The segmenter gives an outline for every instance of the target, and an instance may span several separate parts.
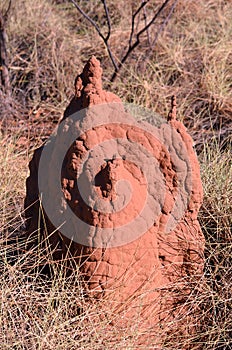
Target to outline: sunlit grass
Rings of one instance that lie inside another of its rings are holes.
[[[13,3],[7,29],[11,79],[14,93],[21,108],[13,122],[9,120],[14,126],[0,136],[0,265],[1,269],[0,288],[0,344],[2,349],[123,349],[135,349],[141,331],[138,322],[119,333],[117,314],[111,312],[102,320],[100,304],[86,302],[80,282],[78,267],[73,260],[73,276],[67,276],[58,263],[53,261],[51,252],[42,245],[25,250],[26,243],[23,204],[25,194],[25,182],[28,175],[28,163],[32,153],[32,148],[42,143],[42,138],[53,130],[53,121],[59,119],[73,94],[74,78],[92,53],[101,59],[104,70],[104,81],[106,85],[113,70],[104,46],[93,29],[87,26],[69,3],[46,0],[37,1],[20,0]],[[177,94],[177,115],[189,128],[189,132],[193,135],[199,156],[204,192],[204,201],[199,217],[206,240],[204,278],[197,284],[193,281],[181,281],[186,284],[191,283],[192,293],[185,306],[198,311],[194,326],[196,330],[188,340],[177,333],[167,335],[164,350],[186,349],[229,350],[231,345],[232,303],[232,234],[231,230],[232,196],[232,180],[231,149],[229,141],[231,137],[232,111],[231,79],[232,73],[231,37],[232,29],[232,9],[228,1],[180,1],[175,12],[152,52],[146,47],[146,37],[122,70],[116,82],[109,87],[124,100],[150,109],[165,117],[170,109],[170,96]],[[124,48],[123,40],[127,40],[130,28],[128,20],[130,8],[120,1],[116,2],[109,0],[109,7],[113,18],[112,47],[118,59]],[[104,22],[101,9],[96,2],[82,2],[90,15],[97,14],[100,23]],[[21,109],[28,117],[24,124],[30,126],[30,132],[21,129],[20,118]],[[160,335],[152,333],[148,335],[151,349],[155,349]],[[177,311],[178,319],[187,323],[188,316],[181,313],[184,309],[180,307]],[[49,274],[43,273],[43,266],[50,264]]]

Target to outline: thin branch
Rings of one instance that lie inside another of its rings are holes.
[[[118,65],[114,57],[109,44],[109,40],[111,35],[111,22],[106,0],[101,0],[102,4],[103,4],[108,27],[108,31],[106,35],[104,35],[99,27],[96,22],[89,17],[87,13],[82,10],[75,0],[70,0],[70,1],[84,18],[91,23],[103,41],[107,49],[109,56],[114,67],[114,72],[110,80],[112,83],[116,78],[119,71],[132,52],[140,43],[140,38],[143,33],[147,31],[148,43],[152,48],[156,43],[159,35],[162,31],[169,20],[178,0],[175,0],[171,7],[169,13],[158,30],[151,46],[150,38],[149,29],[160,15],[162,12],[170,2],[172,0],[165,0],[149,22],[147,20],[147,16],[145,7],[150,0],[142,0],[142,2],[135,12],[132,11],[131,28],[129,40],[127,50]],[[139,17],[142,10],[144,11],[144,26],[139,31],[135,28],[135,24],[138,17]]]
[[[148,52],[144,53],[144,62],[146,67],[146,62],[149,59],[156,44],[159,36],[164,29],[170,19],[171,16],[177,4],[178,0],[175,0],[171,7],[171,8],[168,15],[164,20],[160,27],[159,28],[151,45],[151,50]]]
[[[147,0],[143,1],[139,7],[136,11],[136,12],[132,14],[131,31],[129,41],[129,49],[132,45],[132,43],[134,32],[135,21],[136,17],[144,7],[150,0]]]
[[[9,0],[8,7],[4,15],[3,14],[4,21],[7,21],[8,16],[11,6],[12,2],[13,1]]]
[[[171,0],[165,0],[165,1],[161,6],[153,17],[136,35],[136,39],[134,43],[132,44],[131,36],[130,35],[129,45],[128,49],[126,53],[118,66],[118,70],[115,70],[110,80],[112,82],[115,80],[118,74],[118,73],[122,66],[128,58],[132,51],[139,45],[140,41],[140,37],[155,21],[170,1]],[[144,7],[142,5],[145,3],[142,3],[139,8],[140,9]],[[136,14],[138,11],[137,9]],[[132,28],[133,30],[133,25]]]
[[[139,39],[142,34],[151,26],[163,10],[168,4],[170,1],[171,0],[166,0],[151,20],[145,27],[138,32],[136,36],[137,39],[135,43],[136,45],[137,43],[136,47],[138,45],[140,41]]]
[[[88,20],[96,30],[100,37],[104,40],[105,40],[105,39],[102,33],[101,32],[101,31],[97,24],[86,14],[76,2],[77,1],[71,0],[70,0],[71,2],[81,14],[84,18]]]
[[[106,2],[106,0],[102,0],[102,1],[104,8],[106,16],[108,28],[108,33],[106,37],[105,38],[106,41],[108,41],[110,37],[111,33],[111,24],[108,8]]]
[[[155,37],[151,45],[151,46],[153,49],[155,45],[161,32],[163,31],[169,20],[177,4],[178,0],[175,0],[171,7],[170,11],[168,15],[165,19],[157,32]]]
[[[107,21],[108,27],[108,32],[106,36],[103,35],[99,27],[96,23],[96,22],[91,19],[81,8],[77,3],[75,0],[70,0],[71,2],[86,20],[88,20],[95,29],[100,37],[101,37],[106,47],[110,58],[116,72],[118,70],[118,66],[114,58],[109,44],[108,41],[110,37],[111,31],[111,27],[110,18],[107,6],[105,0],[102,0],[102,4],[103,3]]]
[[[7,47],[6,49],[7,36],[5,28],[8,16],[11,6],[11,0],[10,0],[6,11],[3,15],[0,10],[0,82],[2,86],[3,90],[8,95],[12,94],[11,93],[10,77],[9,72],[8,66]]]
[[[108,53],[113,64],[115,70],[118,70],[118,66],[113,56],[113,54],[109,45],[108,42],[109,39],[111,34],[111,24],[110,17],[108,9],[106,2],[106,0],[102,0],[103,3],[106,16],[108,28],[108,32],[106,36],[103,40],[106,46]]]
[[[147,14],[145,6],[143,9],[143,14],[145,26],[147,25]],[[147,28],[147,36],[148,44],[151,48],[151,42],[150,37],[149,28]],[[143,0],[142,0],[143,2],[145,1]]]

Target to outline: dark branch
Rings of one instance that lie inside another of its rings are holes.
[[[168,4],[170,1],[171,0],[166,0],[163,4],[159,9],[157,12],[148,24],[138,32],[136,36],[137,38],[136,43],[138,40],[138,44],[136,46],[138,45],[140,41],[139,40],[140,36],[151,26],[161,13]]]
[[[11,0],[10,0],[6,11],[3,15],[0,10],[0,86],[2,86],[2,91],[3,91],[8,95],[10,96],[11,92],[10,78],[8,64],[7,48],[6,44],[7,40],[7,36],[5,28],[11,6]]]
[[[106,47],[110,58],[116,72],[118,70],[118,66],[115,60],[109,44],[108,41],[110,37],[111,31],[111,27],[110,18],[107,5],[105,0],[102,0],[102,4],[103,3],[107,21],[108,27],[108,32],[106,36],[103,35],[100,29],[96,23],[96,22],[91,19],[81,8],[77,3],[76,1],[72,0],[70,0],[71,2],[86,20],[88,20],[95,29],[103,41]]]
[[[132,14],[131,31],[129,41],[129,49],[132,45],[132,42],[134,33],[135,21],[136,17],[144,7],[150,0],[145,0],[147,1],[143,1],[139,7],[136,11],[136,12]]]
[[[108,33],[106,37],[105,38],[106,41],[108,41],[109,37],[110,39],[111,31],[111,24],[108,8],[106,2],[106,0],[102,0],[102,1],[104,8],[106,16],[108,28]]]
[[[9,0],[8,7],[4,15],[3,16],[5,23],[7,21],[9,12],[10,10],[12,1],[10,0]]]
[[[116,78],[117,76],[119,71],[125,62],[128,58],[132,51],[139,45],[140,41],[140,37],[155,21],[159,16],[164,9],[168,4],[171,1],[169,0],[165,0],[165,1],[161,6],[153,17],[136,35],[136,39],[134,43],[132,44],[132,39],[133,32],[130,36],[129,42],[129,46],[127,51],[118,66],[118,70],[115,70],[110,80],[112,83]],[[132,18],[132,22],[135,17],[135,15],[139,12],[138,10],[141,10],[148,1],[146,3],[144,2],[140,5],[139,9],[136,11]],[[133,23],[132,28],[134,31],[134,25]]]
[[[106,0],[101,0],[104,7],[105,14],[107,22],[108,30],[105,36],[95,21],[89,17],[87,13],[82,10],[75,0],[70,0],[70,1],[84,18],[91,23],[103,41],[105,45],[112,63],[114,67],[114,72],[110,80],[111,83],[117,78],[118,73],[132,52],[140,43],[140,38],[143,33],[147,31],[148,42],[151,48],[156,44],[159,35],[162,31],[169,20],[173,12],[178,0],[174,0],[168,15],[163,22],[159,28],[153,41],[152,46],[150,40],[149,29],[167,6],[171,0],[165,0],[149,22],[148,20],[147,22],[146,7],[145,7],[150,0],[142,0],[140,5],[134,13],[132,10],[131,28],[129,40],[127,49],[119,64],[117,64],[112,52],[109,44],[109,40],[111,35],[111,22]],[[139,21],[139,17],[142,10],[144,11],[144,26],[139,30],[135,28],[135,23]]]
[[[71,0],[70,0],[71,2],[81,14],[85,19],[89,21],[96,30],[100,37],[104,40],[105,40],[105,39],[102,33],[101,32],[101,31],[97,24],[86,14],[76,2],[77,1]]]
[[[155,37],[152,43],[151,47],[154,48],[155,45],[161,32],[163,31],[169,20],[175,8],[178,1],[179,0],[175,0],[171,7],[170,11],[168,15],[165,19],[157,32]]]
[[[147,25],[147,14],[145,6],[143,9],[143,14],[145,26]],[[147,28],[147,36],[148,44],[151,48],[151,42],[150,37],[149,28]],[[142,0],[143,2],[145,1],[143,0]]]

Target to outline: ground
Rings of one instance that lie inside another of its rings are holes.
[[[190,339],[173,338],[173,334],[167,337],[165,349],[183,349],[188,342],[190,349],[226,350],[231,348],[232,273],[231,268],[232,238],[231,230],[232,176],[231,151],[232,102],[232,56],[231,52],[232,12],[230,1],[207,0],[200,2],[196,0],[179,1],[153,48],[147,39],[154,39],[164,18],[168,15],[171,4],[153,26],[141,38],[141,43],[131,54],[114,82],[110,83],[113,67],[100,37],[69,1],[42,0],[38,1],[20,0],[12,3],[6,26],[8,55],[11,92],[6,95],[0,85],[0,121],[1,127],[0,142],[1,146],[0,161],[0,262],[1,266],[0,291],[1,297],[0,320],[1,329],[0,342],[2,349],[77,349],[77,341],[79,349],[133,349],[139,329],[127,329],[124,334],[111,333],[111,339],[105,335],[106,326],[115,316],[110,314],[107,320],[102,320],[98,308],[85,308],[84,314],[79,312],[84,302],[77,281],[77,276],[68,277],[58,273],[57,264],[50,262],[50,276],[42,276],[40,267],[51,258],[38,249],[25,252],[23,203],[25,192],[25,181],[28,174],[28,164],[33,152],[53,130],[73,95],[75,78],[91,55],[95,54],[101,61],[104,71],[104,85],[111,91],[117,94],[126,102],[133,103],[165,117],[170,109],[170,98],[174,93],[177,98],[177,117],[183,121],[193,138],[200,163],[204,192],[204,201],[199,218],[207,242],[205,252],[205,279],[204,292],[194,294],[192,302],[200,307],[201,315],[196,322],[197,333]],[[108,5],[111,18],[112,32],[110,42],[111,48],[117,60],[122,59],[129,38],[131,25],[131,6],[136,9],[140,1],[116,2],[109,0]],[[107,29],[102,2],[94,0],[90,2],[78,1],[90,17],[97,21],[100,28]],[[160,6],[161,0],[148,3],[147,18]],[[1,1],[0,10],[6,11],[7,1]],[[144,19],[141,13],[138,28],[142,25]]]

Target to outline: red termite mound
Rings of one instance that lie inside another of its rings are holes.
[[[176,120],[174,99],[172,103],[172,109],[166,121],[153,126],[146,123],[139,124],[124,108],[119,98],[112,93],[103,90],[101,78],[102,72],[99,61],[93,56],[75,80],[75,95],[64,113],[64,118],[60,124],[61,130],[57,132],[46,169],[39,170],[43,148],[36,150],[30,164],[30,175],[27,181],[27,192],[25,202],[28,235],[38,231],[40,177],[46,178],[48,203],[53,198],[50,207],[42,202],[45,216],[46,234],[50,235],[49,239],[54,252],[54,259],[60,259],[70,254],[79,262],[85,293],[96,298],[106,300],[109,308],[124,315],[119,324],[125,325],[139,316],[144,328],[163,326],[163,322],[174,318],[176,310],[175,306],[180,300],[180,292],[189,294],[189,285],[185,288],[187,280],[202,275],[204,240],[197,218],[198,212],[202,202],[202,188],[198,161],[192,146],[192,140],[182,123]],[[80,221],[57,231],[56,217],[67,211],[71,222],[75,216]],[[66,146],[59,174],[60,183],[53,182],[56,153],[60,155]],[[67,130],[71,129],[75,136],[75,130],[82,130],[71,143],[67,143]],[[127,186],[117,187],[121,179],[126,180]],[[78,117],[70,123],[70,117],[76,113]],[[136,165],[135,156],[139,158],[140,163]],[[136,143],[140,145],[133,151]],[[131,195],[126,195],[129,188]],[[60,185],[61,191],[56,190]]]

